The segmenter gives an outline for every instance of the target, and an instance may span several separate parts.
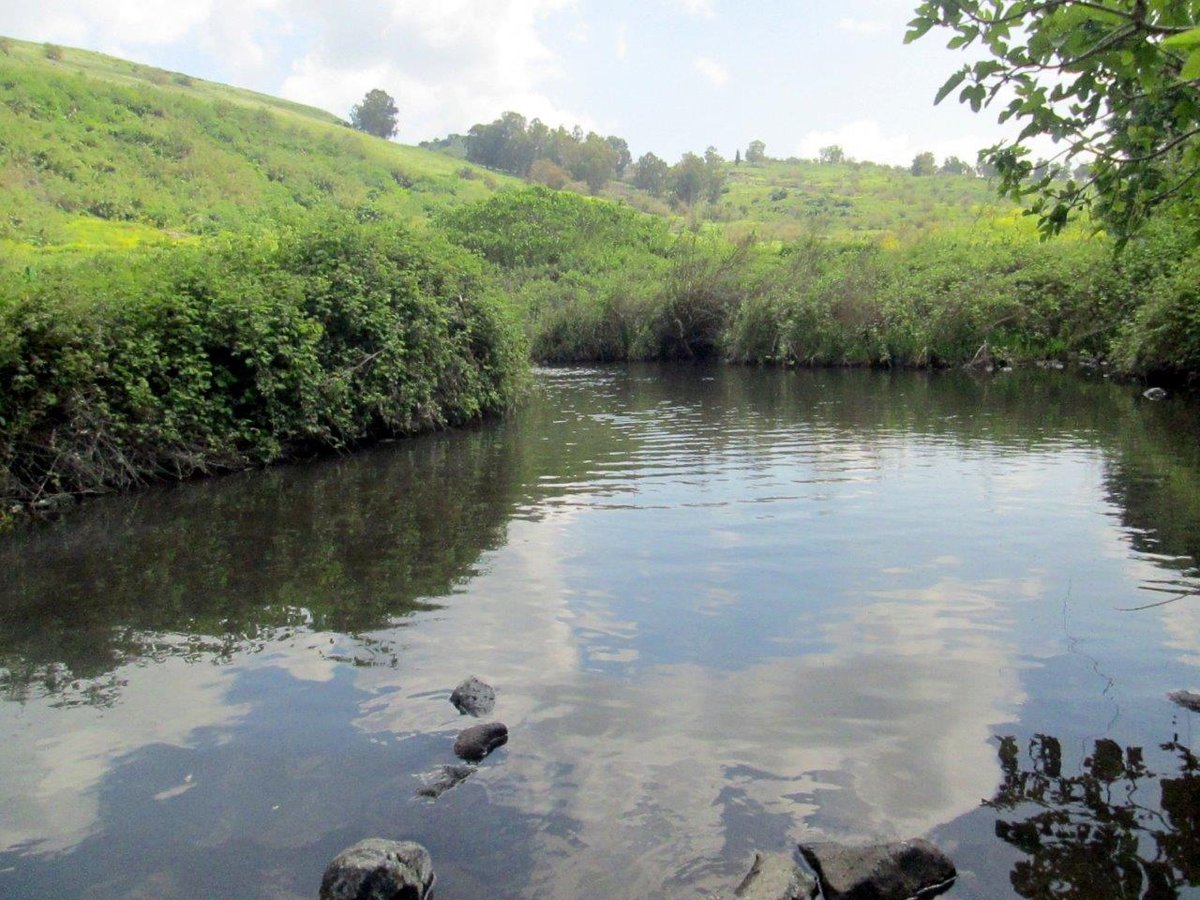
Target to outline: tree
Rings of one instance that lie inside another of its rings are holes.
[[[670,168],[666,162],[651,152],[647,152],[635,162],[633,181],[636,187],[658,198],[666,190]]]
[[[610,135],[604,139],[616,154],[615,163],[615,173],[617,178],[623,177],[626,169],[632,161],[632,157],[627,143],[624,139],[614,135]]]
[[[384,138],[390,138],[396,134],[397,128],[398,110],[392,97],[380,89],[373,89],[367,93],[361,103],[352,107],[350,114],[351,125],[358,130]]]
[[[705,165],[704,196],[711,205],[717,203],[725,188],[727,173],[724,159],[712,145],[706,149],[704,160]]]
[[[1120,242],[1129,238],[1161,203],[1176,202],[1194,213],[1200,194],[1200,33],[1195,0],[1019,0],[1003,5],[997,0],[926,0],[918,6],[905,42],[916,40],[938,26],[954,32],[948,47],[986,51],[986,56],[957,70],[937,92],[936,103],[958,90],[958,99],[976,111],[994,104],[1002,105],[998,120],[1024,123],[1017,137],[987,149],[984,156],[996,166],[1001,194],[1025,200],[1045,234],[1057,234],[1080,209],[1093,206]],[[1029,144],[1034,138],[1049,138],[1064,147],[1053,162],[1069,168],[1077,156],[1091,165],[1087,181],[1054,181],[1055,168],[1036,179]]]
[[[684,154],[680,161],[670,171],[669,180],[671,191],[679,202],[690,206],[700,199],[704,190],[706,181],[706,170],[705,161],[695,154],[689,152]]]
[[[844,149],[839,145],[830,145],[819,149],[818,160],[824,164],[837,164],[842,163],[845,159]]]
[[[766,161],[766,157],[765,150],[766,146],[764,142],[760,140],[755,140],[749,143],[746,155],[746,162],[753,164],[760,164]]]
[[[910,173],[915,176],[928,176],[936,174],[937,170],[936,160],[932,152],[922,152],[915,156],[910,167]]]
[[[611,146],[608,141],[593,132],[588,134],[586,139],[574,146],[567,161],[567,167],[575,179],[586,182],[592,194],[598,193],[608,181],[615,176],[619,152]]]
[[[948,175],[974,175],[974,169],[967,163],[956,156],[951,155],[946,157],[938,171],[939,174]]]

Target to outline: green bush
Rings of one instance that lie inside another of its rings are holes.
[[[339,218],[285,237],[277,245],[236,237],[212,247],[180,247],[7,272],[0,286],[0,381],[11,387],[0,398],[0,494],[27,501],[48,493],[87,493],[128,486],[138,482],[274,462],[302,449],[347,446],[385,434],[403,434],[470,421],[505,408],[515,397],[525,370],[526,349],[516,324],[486,285],[477,261],[442,242],[391,228],[359,225]]]
[[[1195,382],[1200,375],[1200,251],[1194,251],[1175,267],[1152,281],[1145,289],[1145,300],[1121,334],[1116,346],[1117,361],[1123,369],[1139,375]]]

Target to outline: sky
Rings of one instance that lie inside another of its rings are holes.
[[[510,109],[547,122],[624,136],[635,157],[649,150],[673,162],[685,151],[703,152],[710,144],[728,158],[755,139],[765,141],[769,157],[815,157],[820,147],[839,143],[852,158],[906,165],[922,150],[974,160],[976,151],[1004,136],[992,113],[973,114],[953,97],[934,107],[936,89],[966,58],[944,46],[949,34],[932,33],[909,47],[902,40],[917,0],[754,0],[213,0],[4,0],[0,5],[0,35],[90,49],[318,106],[344,118],[369,89],[381,88],[393,96],[400,111],[397,140],[410,144],[470,128]]]

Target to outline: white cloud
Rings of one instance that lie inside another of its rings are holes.
[[[950,155],[954,155],[973,165],[979,150],[995,141],[978,135],[966,135],[952,139],[935,141],[916,139],[905,133],[885,134],[877,121],[869,119],[861,119],[830,130],[811,131],[802,138],[796,150],[800,157],[816,158],[820,148],[831,145],[840,145],[851,158],[898,165],[909,165],[916,154],[927,151],[933,152],[939,161]]]
[[[619,61],[623,62],[627,61],[629,52],[628,33],[627,25],[623,24],[618,27],[616,41],[615,51],[616,57]]]
[[[49,41],[101,50],[112,54],[144,59],[148,49],[161,58],[165,52],[185,44],[209,53],[235,73],[243,76],[259,74],[275,55],[274,47],[277,37],[286,30],[273,14],[284,9],[285,0],[173,0],[169,2],[146,0],[45,0],[36,4],[13,4],[8,8],[0,7],[0,32],[36,41]]]
[[[712,19],[716,17],[715,4],[715,0],[673,0],[674,4],[686,13],[708,19]]]
[[[885,33],[891,30],[891,26],[886,22],[875,20],[862,20],[849,17],[843,17],[838,22],[836,26],[839,30],[863,36],[873,36]]]
[[[285,97],[343,113],[369,89],[380,87],[393,95],[400,110],[400,137],[407,142],[465,129],[475,122],[489,120],[509,109],[550,121],[589,124],[585,117],[572,114],[551,100],[546,87],[563,75],[561,61],[541,38],[540,27],[548,16],[573,6],[571,0],[506,0],[484,3],[474,0],[450,0],[437,4],[400,0],[388,4],[359,0],[351,22],[343,22],[347,10],[308,0],[310,10],[319,20],[320,41],[294,64],[280,91]]]
[[[708,57],[699,57],[694,60],[693,68],[716,87],[724,86],[729,80],[729,72],[724,66]]]

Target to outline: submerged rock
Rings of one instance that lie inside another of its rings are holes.
[[[421,844],[373,838],[362,841],[339,854],[326,868],[320,888],[319,900],[423,900],[432,888],[435,878],[430,855]]]
[[[906,900],[913,897],[931,897],[949,888],[957,874],[954,865],[941,851],[925,840],[916,840],[859,847],[852,847],[831,843],[820,843],[800,846],[801,853],[817,873],[825,900]]]
[[[450,697],[450,701],[460,713],[480,717],[488,715],[493,711],[495,704],[495,692],[492,687],[474,676],[470,676],[456,687]]]
[[[794,858],[780,854],[767,855],[757,851],[751,869],[735,891],[735,897],[745,900],[806,900],[817,895],[818,883],[814,877],[799,866]]]
[[[418,796],[436,799],[446,792],[464,781],[478,770],[475,765],[443,765],[427,776],[425,785],[416,792]]]
[[[1182,690],[1174,692],[1168,694],[1168,699],[1180,706],[1194,712],[1200,712],[1200,693]]]
[[[458,735],[453,748],[455,755],[462,759],[473,762],[481,760],[494,750],[508,742],[508,729],[504,724],[496,722],[472,726],[464,730]]]
[[[1165,399],[1167,397],[1167,393],[1163,388],[1157,387],[1152,387],[1143,392],[1142,396],[1148,400],[1157,401]]]

